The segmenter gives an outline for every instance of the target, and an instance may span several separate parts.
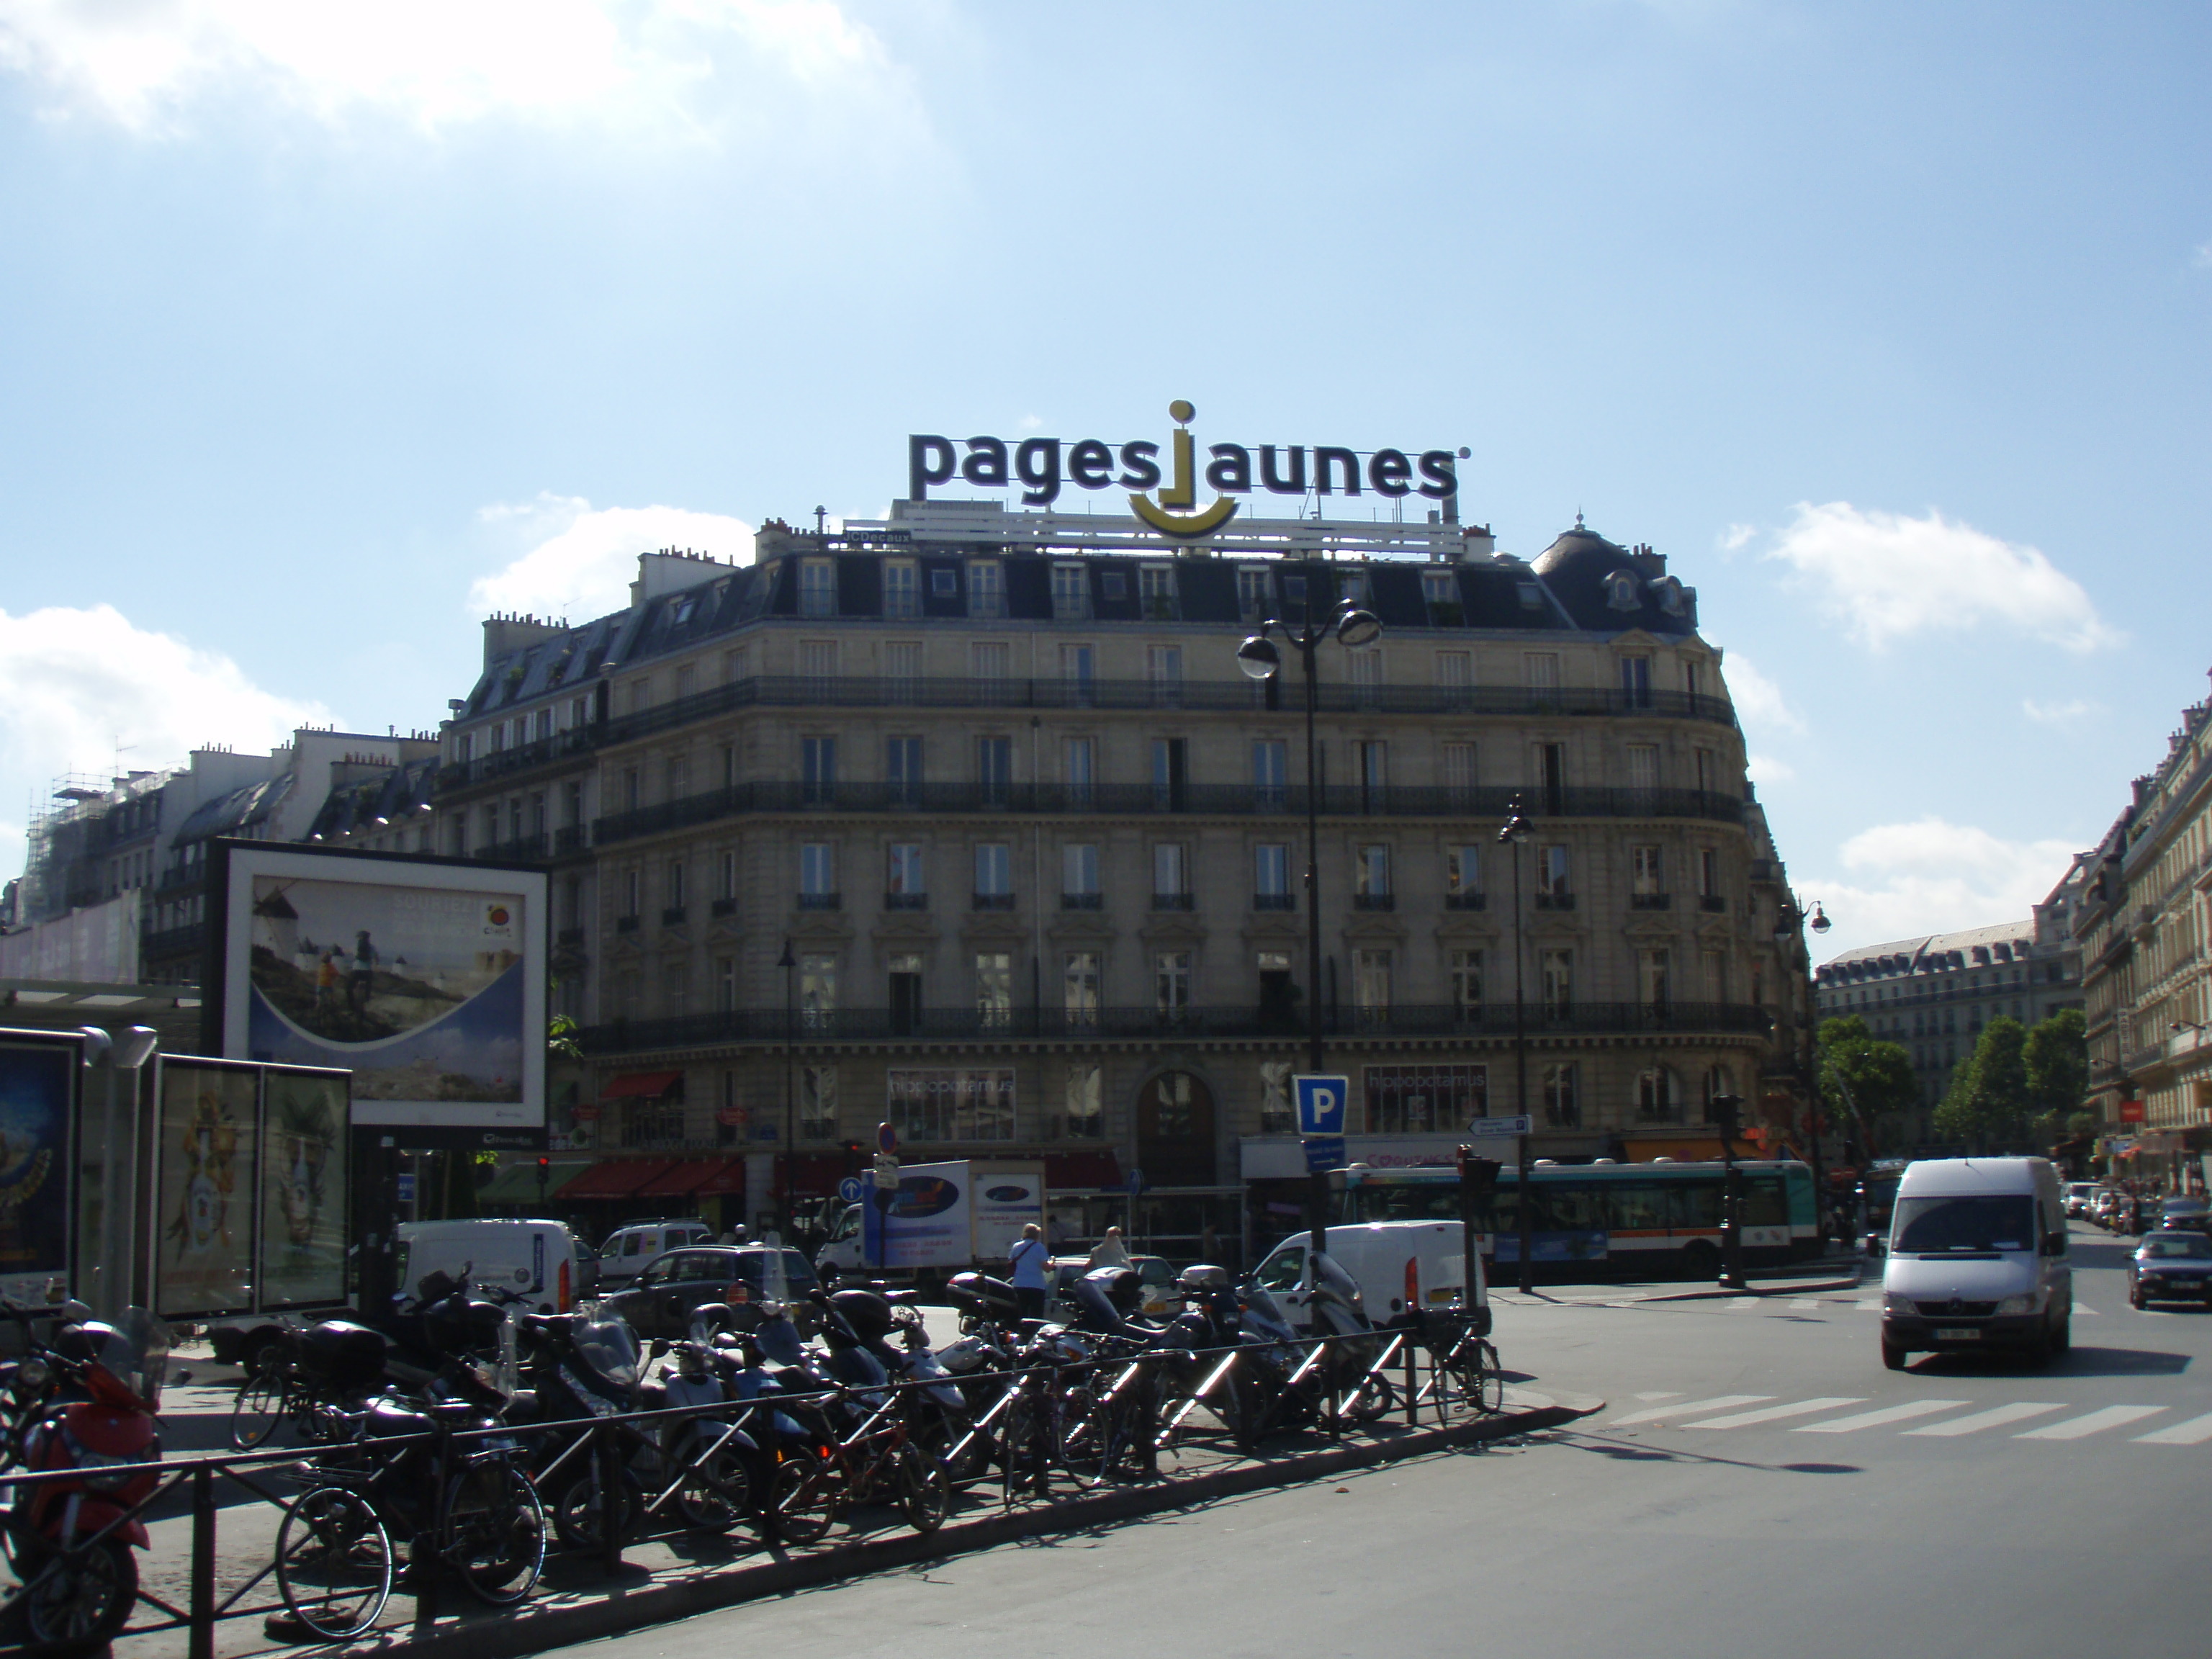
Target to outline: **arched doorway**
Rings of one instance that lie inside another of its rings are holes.
[[[1204,1186],[1216,1184],[1214,1104],[1210,1091],[1201,1080],[1188,1072],[1170,1071],[1158,1074],[1145,1084],[1138,1097],[1136,1119],[1138,1165],[1150,1185],[1156,1187]]]

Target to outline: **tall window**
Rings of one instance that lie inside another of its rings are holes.
[[[1052,568],[1052,599],[1055,620],[1085,620],[1090,615],[1087,575],[1084,566],[1078,564],[1054,564]]]
[[[1577,1070],[1576,1062],[1558,1062],[1547,1065],[1543,1070],[1541,1087],[1544,1115],[1547,1125],[1553,1127],[1579,1127],[1580,1119]]]
[[[1632,892],[1636,897],[1645,898],[1659,896],[1665,892],[1662,847],[1656,844],[1636,844],[1632,847]]]
[[[624,872],[624,890],[625,904],[623,915],[634,919],[642,912],[642,871],[632,867]]]
[[[1172,621],[1177,617],[1174,568],[1167,565],[1145,565],[1139,568],[1139,589],[1142,614],[1146,620]]]
[[[1088,643],[1062,644],[1059,650],[1062,680],[1068,689],[1071,702],[1077,706],[1088,706],[1093,694],[1095,671],[1095,647]]]
[[[1348,651],[1350,678],[1358,706],[1371,708],[1379,705],[1383,681],[1383,652],[1379,648],[1363,648]]]
[[[1364,1068],[1367,1133],[1417,1133],[1462,1128],[1473,1120],[1487,1115],[1486,1067],[1479,1064],[1381,1065]]]
[[[1654,947],[1639,951],[1639,987],[1641,999],[1647,1007],[1656,1012],[1664,1012],[1672,1002],[1671,953],[1666,947]]]
[[[1155,645],[1147,647],[1147,667],[1149,682],[1155,702],[1171,702],[1179,696],[1182,680],[1182,654],[1181,647]]]
[[[1096,739],[1087,737],[1074,737],[1065,739],[1063,752],[1065,780],[1068,794],[1068,805],[1073,808],[1084,808],[1091,805],[1096,782]]]
[[[883,564],[884,593],[883,614],[888,618],[911,618],[920,616],[921,609],[918,566],[911,560],[887,560]]]
[[[1077,1060],[1069,1063],[1065,1085],[1066,1133],[1071,1138],[1089,1139],[1102,1138],[1104,1132],[1103,1106],[1103,1067],[1096,1062]]]
[[[1071,1024],[1095,1025],[1100,1009],[1100,955],[1093,950],[1066,952],[1063,957],[1063,1010]]]
[[[1540,897],[1555,902],[1568,899],[1571,896],[1570,848],[1563,844],[1552,843],[1540,846],[1535,864],[1537,892]]]
[[[1294,908],[1288,877],[1288,846],[1281,843],[1261,843],[1254,848],[1254,895],[1255,909],[1290,910]]]
[[[1455,622],[1459,595],[1454,574],[1449,569],[1433,569],[1423,571],[1421,580],[1423,599],[1432,622],[1441,623],[1448,617]],[[1439,607],[1450,607],[1444,616],[1438,616]]]
[[[1705,847],[1698,851],[1698,890],[1701,898],[1713,899],[1720,897],[1718,850]]]
[[[731,954],[715,957],[716,1011],[726,1014],[735,1012],[738,1006],[738,990],[737,958]]]
[[[1273,615],[1268,571],[1265,568],[1239,567],[1237,578],[1240,617],[1247,623],[1267,620]]]
[[[1092,843],[1072,843],[1062,846],[1063,876],[1062,879],[1063,908],[1096,908],[1100,893],[1098,847]]]
[[[1705,1121],[1713,1121],[1713,1103],[1717,1098],[1734,1096],[1735,1092],[1732,1073],[1726,1066],[1715,1066],[1707,1069],[1703,1084],[1703,1102]]]
[[[744,679],[750,672],[750,659],[748,647],[739,647],[725,652],[722,658],[723,680],[726,684],[734,684]],[[577,707],[577,718],[571,723],[578,725],[583,724],[582,702],[580,699]]]
[[[887,966],[890,1024],[893,1036],[915,1035],[922,1024],[922,955],[915,951],[890,954]]]
[[[1624,701],[1627,707],[1636,709],[1648,709],[1652,704],[1650,677],[1651,659],[1644,655],[1629,655],[1620,659],[1620,672]]]
[[[1643,1071],[1638,1076],[1636,1115],[1639,1121],[1659,1122],[1674,1122],[1679,1118],[1680,1107],[1674,1073],[1664,1066],[1652,1066]]]
[[[1155,908],[1188,908],[1190,894],[1188,878],[1187,849],[1182,843],[1159,842],[1153,845],[1153,893]]]
[[[1004,805],[1007,801],[1012,781],[1012,744],[1011,737],[1000,735],[980,736],[976,741],[976,775],[982,800],[988,805]]]
[[[1288,1134],[1295,1130],[1295,1116],[1291,1101],[1292,1062],[1272,1060],[1261,1062],[1259,1068],[1261,1094],[1261,1133],[1264,1134]]]
[[[687,865],[683,860],[671,860],[666,866],[665,876],[665,903],[668,909],[681,914],[686,902],[686,884]]]
[[[917,1144],[1014,1139],[1014,1073],[1011,1068],[893,1069],[886,1073],[886,1119],[903,1140]]]
[[[921,676],[921,647],[919,641],[891,641],[883,646],[883,664],[888,699],[896,702],[911,702],[919,695],[919,684]]]
[[[1369,815],[1387,811],[1388,759],[1388,743],[1381,740],[1362,740],[1354,744],[1354,757],[1361,793],[1360,811]]]
[[[1473,686],[1472,653],[1463,650],[1447,650],[1436,653],[1434,661],[1434,681],[1437,687],[1462,691]]]
[[[837,1068],[833,1065],[808,1065],[799,1068],[797,1132],[803,1139],[828,1140],[836,1139],[838,1127]]]
[[[1003,951],[978,951],[975,957],[977,1013],[985,1026],[1004,1027],[1011,1023],[1012,1010],[1012,954]]]
[[[891,843],[887,850],[886,906],[890,908],[924,908],[927,903],[922,844],[914,842]]]
[[[1385,909],[1392,908],[1390,850],[1387,845],[1368,844],[1358,848],[1356,868],[1355,908]]]
[[[1463,805],[1471,798],[1477,779],[1477,748],[1475,743],[1462,741],[1448,741],[1442,744],[1443,781],[1445,787],[1452,792],[1456,802]]]
[[[799,614],[805,617],[830,617],[837,614],[836,571],[833,560],[824,558],[802,560],[800,570]]]
[[[885,780],[891,804],[911,806],[921,803],[923,768],[923,739],[919,736],[895,736],[886,738],[885,760]]]
[[[1000,617],[1005,615],[1005,605],[1002,565],[997,560],[976,560],[969,564],[969,613],[971,617],[984,618]]]
[[[1482,1011],[1484,997],[1483,953],[1480,950],[1455,950],[1449,953],[1449,978],[1453,1006],[1456,1016],[1462,1018],[1479,1018]]]
[[[717,903],[733,909],[738,893],[739,874],[738,853],[734,847],[720,849],[717,857]]]
[[[837,1006],[837,958],[833,953],[801,953],[799,961],[798,1002],[802,1027],[812,1030],[827,1030],[832,1024]]]
[[[1723,951],[1710,950],[1702,952],[1702,978],[1705,998],[1714,1004],[1725,1004],[1729,1000],[1729,989],[1728,957]]]
[[[834,843],[823,842],[805,842],[799,848],[799,894],[801,908],[835,908],[837,894]]]
[[[1448,847],[1445,854],[1445,896],[1447,909],[1472,909],[1483,908],[1480,882],[1480,849],[1478,844],[1468,843]]]
[[[1152,768],[1153,804],[1157,811],[1182,811],[1186,804],[1188,741],[1184,738],[1155,738],[1152,745]]]
[[[1540,702],[1548,700],[1559,688],[1559,658],[1556,653],[1528,653],[1524,654],[1524,685]]]
[[[1355,1006],[1361,1012],[1371,1015],[1388,1015],[1392,1001],[1393,953],[1388,949],[1362,949],[1353,951],[1353,985]]]
[[[1007,680],[1011,673],[1011,646],[1004,641],[976,641],[970,644],[971,673],[977,681],[997,686]]]
[[[1158,951],[1154,957],[1156,1012],[1164,1019],[1179,1019],[1189,1014],[1193,953],[1188,951]]]
[[[1540,951],[1540,992],[1544,1011],[1548,1015],[1563,1018],[1571,1012],[1573,1001],[1573,951],[1565,948],[1548,948]]]
[[[1626,746],[1626,776],[1629,787],[1637,793],[1635,803],[1638,810],[1650,811],[1659,783],[1660,750],[1656,744],[1631,744]]]
[[[1565,744],[1544,742],[1533,744],[1530,749],[1530,781],[1537,795],[1534,810],[1554,817],[1564,813],[1565,777]]]
[[[807,805],[827,805],[833,799],[836,781],[836,739],[830,736],[809,736],[802,738],[802,801]]]
[[[1256,808],[1262,811],[1282,811],[1287,804],[1287,744],[1282,738],[1255,739],[1252,744],[1252,772]]]
[[[1013,896],[1011,878],[1011,854],[1008,843],[980,843],[975,848],[975,908],[981,909],[1012,909]]]

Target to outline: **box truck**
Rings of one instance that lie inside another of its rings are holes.
[[[873,1174],[864,1176],[860,1200],[848,1205],[817,1256],[817,1269],[825,1281],[860,1279],[936,1285],[956,1273],[974,1269],[1001,1274],[1025,1224],[1045,1224],[1045,1176],[1042,1160],[963,1160],[907,1166],[900,1170],[896,1194],[878,1191]]]

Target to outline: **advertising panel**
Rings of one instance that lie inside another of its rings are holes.
[[[253,1294],[255,1200],[258,1190],[258,1069],[220,1061],[164,1056],[160,1062],[157,1194],[154,1280],[156,1312],[167,1319],[251,1311]]]
[[[896,1198],[887,1211],[874,1202],[874,1176],[865,1177],[869,1197],[863,1206],[864,1249],[869,1263],[888,1268],[915,1268],[968,1263],[973,1254],[969,1166],[963,1162],[908,1167],[898,1173]]]
[[[74,1042],[0,1039],[0,1294],[16,1301],[43,1302],[50,1279],[67,1279],[72,1223],[70,1127],[80,1059]]]
[[[1046,1179],[1042,1162],[1030,1164],[973,1164],[971,1188],[975,1260],[993,1262],[1006,1261],[1025,1224],[1044,1224]]]
[[[263,1073],[258,1293],[261,1310],[330,1304],[343,1300],[348,1182],[348,1080],[343,1073],[269,1068]]]
[[[545,875],[459,860],[277,848],[222,842],[219,961],[221,1052],[233,1058],[352,1071],[351,1122],[419,1132],[399,1144],[526,1146],[541,1144],[544,1130]]]

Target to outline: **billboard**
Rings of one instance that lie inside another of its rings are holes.
[[[0,1040],[0,1295],[18,1302],[43,1303],[49,1280],[70,1276],[70,1241],[75,1233],[72,1179],[75,1165],[71,1133],[80,1064],[80,1050],[75,1037],[40,1039],[27,1033],[9,1033]]]
[[[542,1144],[544,1130],[546,880],[544,872],[473,861],[218,842],[210,909],[217,915],[209,1013],[225,1056],[283,1065],[350,1069],[353,1124],[395,1130],[401,1146],[530,1146]]]
[[[259,1306],[262,1310],[331,1304],[343,1300],[347,1226],[349,1091],[344,1074],[270,1066],[264,1069],[258,1250]]]

